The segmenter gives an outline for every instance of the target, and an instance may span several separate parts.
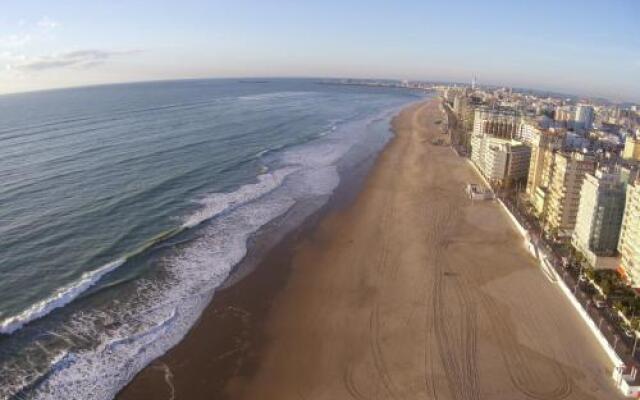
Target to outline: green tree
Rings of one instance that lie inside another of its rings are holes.
[[[640,298],[636,296],[635,295],[631,301],[631,308],[632,312],[636,314],[640,314]]]
[[[620,310],[624,307],[623,306],[622,302],[619,300],[613,302],[613,308],[617,310],[618,311],[622,311]]]
[[[612,287],[611,282],[608,280],[603,280],[599,285],[601,289],[605,296],[607,296],[611,293]]]
[[[593,281],[596,281],[596,277],[595,270],[591,267],[586,267],[585,269],[584,267],[583,273],[587,278]]]

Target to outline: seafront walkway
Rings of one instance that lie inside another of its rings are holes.
[[[566,290],[564,292],[577,307],[582,307],[579,311],[584,317],[588,318],[587,323],[607,352],[614,363],[613,378],[624,395],[637,398],[640,394],[640,377],[636,374],[640,367],[640,344],[637,336],[627,335],[622,325],[622,320],[609,301],[605,305],[598,307],[596,303],[598,293],[588,280],[581,279],[582,269],[576,260],[570,258],[564,262],[561,255],[563,251],[562,245],[547,239],[537,219],[530,215],[515,201],[517,194],[496,193],[496,198],[501,202],[505,209],[526,233],[525,238],[538,259],[542,268],[553,268],[554,276],[561,280],[557,285],[563,285]]]
[[[599,294],[592,284],[585,279],[581,279],[582,269],[578,261],[570,257],[563,262],[563,255],[566,251],[560,243],[549,240],[544,234],[543,230],[538,220],[526,212],[517,200],[518,193],[497,190],[486,181],[479,170],[474,165],[474,170],[482,177],[485,184],[494,191],[497,200],[514,221],[523,235],[530,252],[537,259],[542,270],[551,282],[563,287],[563,291],[578,310],[594,333],[614,364],[614,370],[612,376],[620,390],[628,397],[640,397],[640,377],[637,373],[640,368],[640,343],[638,336],[628,335],[623,327],[622,319],[612,306],[611,301],[605,301],[604,305],[598,307],[596,302]]]
[[[609,300],[597,307],[596,299],[599,293],[589,281],[581,278],[583,272],[579,262],[566,254],[566,249],[561,243],[556,242],[545,236],[538,220],[528,212],[518,200],[518,192],[500,190],[492,186],[470,160],[468,160],[487,187],[494,191],[496,199],[510,216],[523,236],[530,252],[539,262],[542,272],[546,275],[550,282],[559,286],[575,306],[614,364],[613,378],[617,386],[627,397],[640,397],[640,377],[637,373],[640,368],[640,341],[637,335],[629,335],[624,327],[622,319]],[[456,128],[455,113],[446,105],[442,108],[452,130],[460,134]],[[460,157],[465,157],[464,149],[452,140],[452,148]]]

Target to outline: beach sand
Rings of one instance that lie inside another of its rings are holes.
[[[446,146],[431,145],[431,138],[444,138],[435,122],[442,118],[436,99],[404,109],[393,121],[395,137],[382,152],[357,195],[346,207],[337,207],[292,234],[272,250],[249,276],[216,294],[210,307],[182,343],[146,369],[119,395],[120,399],[306,399],[466,399],[621,399],[610,378],[612,365],[587,327],[555,284],[550,283],[524,248],[523,240],[496,202],[469,201],[464,192],[466,182],[482,183],[471,167]]]

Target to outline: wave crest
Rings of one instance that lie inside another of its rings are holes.
[[[21,328],[26,324],[47,314],[57,308],[65,306],[100,280],[105,275],[122,265],[127,259],[122,258],[106,264],[95,270],[83,273],[80,279],[56,290],[51,296],[32,305],[30,307],[18,314],[5,319],[0,324],[0,333],[5,334],[10,334]]]

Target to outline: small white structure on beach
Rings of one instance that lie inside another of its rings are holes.
[[[495,198],[494,193],[489,189],[485,189],[481,187],[481,186],[477,184],[470,183],[466,185],[465,193],[466,192],[470,199],[475,200],[490,200]]]

